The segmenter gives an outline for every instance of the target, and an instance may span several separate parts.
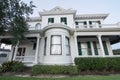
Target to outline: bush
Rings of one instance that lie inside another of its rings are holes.
[[[106,57],[108,58],[95,58],[89,57],[91,58],[75,58],[75,63],[78,67],[78,69],[82,71],[87,70],[95,70],[102,71],[100,70],[104,71],[102,70],[112,71],[110,70],[120,71],[120,58],[116,57],[112,58],[108,57],[110,58]]]
[[[7,72],[11,71],[12,67],[11,69],[12,65],[12,62],[5,62],[2,64],[1,71],[3,72]]]
[[[7,61],[9,62],[5,62],[2,64],[1,71],[4,72],[18,72],[23,71],[24,67],[23,63],[22,62],[14,61]]]
[[[13,61],[12,65],[13,64],[11,68],[12,68],[11,71],[14,72],[20,72],[24,70],[24,64],[22,62],[14,61]]]
[[[32,67],[32,73],[36,75],[39,74],[67,74],[74,75],[78,73],[77,68],[76,66],[70,66],[56,65],[36,65]]]

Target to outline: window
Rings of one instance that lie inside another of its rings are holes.
[[[34,43],[33,46],[33,50],[37,49],[36,48],[36,43]]]
[[[65,17],[61,17],[61,23],[67,24],[67,18]]]
[[[108,50],[106,43],[106,41],[103,41],[103,45],[105,53],[105,55],[109,55]]]
[[[35,26],[35,30],[41,29],[41,24],[39,23],[38,22]]]
[[[48,23],[54,23],[54,18],[48,18]]]
[[[61,36],[57,35],[55,36],[51,36],[51,55],[61,55],[62,54],[62,50],[61,49],[62,45]]]
[[[83,28],[87,28],[87,22],[85,21],[81,21],[79,22],[75,22],[76,26],[76,28],[82,27]]]
[[[0,53],[0,57],[2,58],[3,57],[7,57],[7,53]]]
[[[75,22],[76,25],[78,25],[78,22]]]
[[[44,56],[46,56],[46,49],[47,45],[46,47],[47,43],[47,36],[45,39],[44,50]]]
[[[94,23],[91,21],[89,21],[90,28],[94,27],[93,26],[92,24]]]
[[[26,48],[18,48],[17,56],[24,56],[25,54],[25,52]]]
[[[69,38],[67,36],[65,39],[65,45],[66,47],[65,52],[66,50],[66,55],[70,55],[70,47]]]

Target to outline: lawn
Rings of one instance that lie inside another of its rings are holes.
[[[120,75],[113,75],[109,76],[88,76],[76,77],[62,78],[39,78],[25,77],[19,77],[5,76],[0,76],[0,80],[120,80]]]

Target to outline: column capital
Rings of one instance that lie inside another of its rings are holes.
[[[101,37],[103,35],[100,34],[98,35],[97,36],[97,37]]]

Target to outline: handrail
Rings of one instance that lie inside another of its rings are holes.
[[[35,60],[35,56],[16,56],[15,60],[18,61],[26,62],[24,61],[29,62],[27,61],[32,62]]]

